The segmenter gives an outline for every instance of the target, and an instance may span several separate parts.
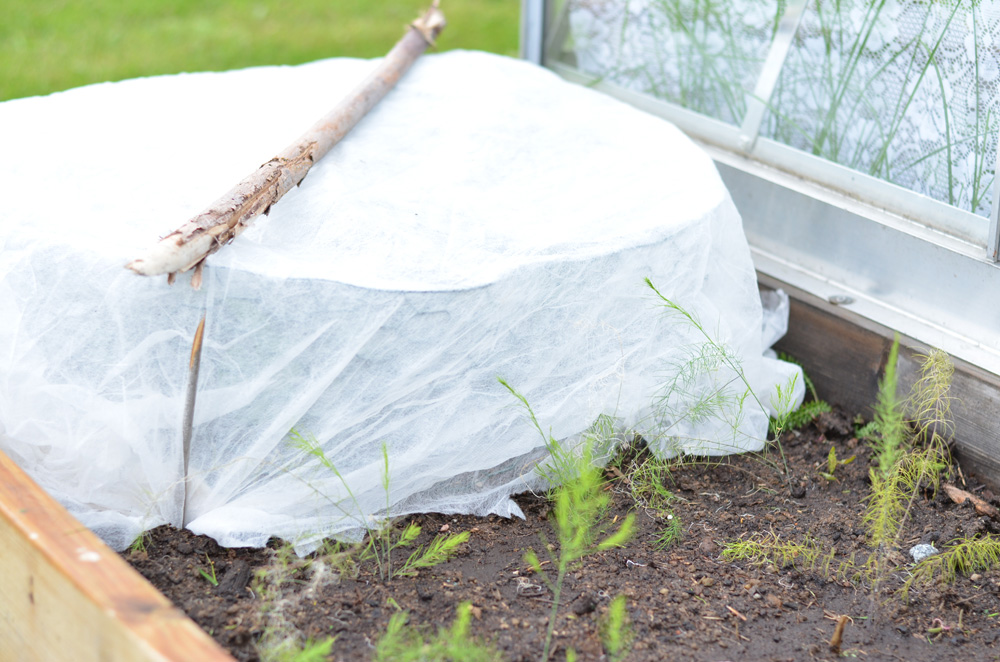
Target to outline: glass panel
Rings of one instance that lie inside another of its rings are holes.
[[[1000,118],[1000,47],[1000,3],[974,0],[811,0],[772,97],[760,134],[980,215],[989,215]]]
[[[671,102],[731,124],[740,125],[746,110],[746,97],[753,90],[786,4],[785,0],[597,0],[566,0],[559,13],[563,24],[555,30],[557,37],[564,37],[550,56],[585,73],[628,89]]]

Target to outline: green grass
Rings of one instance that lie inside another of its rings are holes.
[[[299,0],[293,4],[270,0],[161,0],[152,3],[137,0],[39,0],[4,3],[0,32],[0,100],[43,94],[96,82],[186,71],[225,70],[261,65],[296,64],[333,56],[376,57],[384,55],[403,34],[405,26],[423,12],[431,0]],[[462,48],[517,56],[520,0],[443,0],[442,9],[450,23],[438,41],[439,50]]]

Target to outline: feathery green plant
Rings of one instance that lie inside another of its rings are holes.
[[[134,554],[146,552],[148,551],[148,547],[151,541],[151,534],[147,531],[142,531],[131,544],[128,549],[129,554]]]
[[[771,423],[770,430],[773,435],[779,434],[782,429],[787,430],[796,430],[802,428],[816,419],[821,413],[828,413],[833,410],[826,401],[818,400],[812,400],[803,403],[799,408],[789,413],[782,426],[778,427],[776,419],[771,419]]]
[[[949,583],[955,580],[959,573],[968,573],[988,570],[1000,565],[1000,537],[987,534],[981,537],[953,540],[948,549],[922,560],[912,571],[911,576],[906,580],[902,592],[904,600],[913,586],[926,585],[936,581]]]
[[[779,567],[794,567],[801,570],[815,567],[822,555],[819,546],[810,538],[802,542],[794,542],[781,539],[779,535],[772,531],[765,534],[756,534],[747,539],[729,542],[724,545],[721,555],[726,561],[747,561],[757,565],[773,564]]]
[[[951,434],[949,386],[953,368],[946,355],[936,350],[921,358],[921,376],[905,400],[897,396],[897,370],[899,343],[898,336],[892,345],[883,377],[880,381],[874,421],[863,431],[874,451],[877,465],[870,469],[871,489],[863,519],[868,531],[868,542],[872,549],[861,566],[852,558],[839,564],[834,574],[856,580],[869,579],[875,596],[887,570],[887,553],[897,546],[910,512],[922,486],[937,488],[949,461],[948,446]],[[725,544],[722,555],[729,561],[746,560],[757,564],[770,563],[818,568],[830,576],[834,552],[822,555],[813,541],[790,543],[771,533]],[[1000,542],[988,537],[954,545],[951,554],[933,557],[920,565],[906,585],[936,577],[948,579],[960,568],[984,568],[998,561]],[[838,459],[832,446],[824,475],[832,480],[835,467],[852,461]]]
[[[653,544],[656,549],[663,550],[683,538],[683,525],[681,520],[673,510],[672,505],[679,498],[664,485],[662,476],[669,475],[672,461],[657,458],[644,452],[645,457],[628,467],[622,479],[627,485],[630,499],[651,518],[663,524],[663,528],[659,530]]]
[[[676,376],[666,386],[659,404],[661,415],[673,419],[665,427],[669,428],[680,420],[698,421],[725,416],[733,417],[728,423],[733,431],[733,448],[737,448],[736,437],[747,404],[751,403],[764,413],[767,409],[750,384],[743,370],[739,357],[729,348],[715,340],[689,311],[660,292],[650,279],[646,277],[645,282],[666,309],[696,330],[705,340],[695,348],[693,355],[680,366]],[[790,404],[796,385],[794,376],[788,384],[777,385],[774,401],[778,414],[771,430],[776,433],[773,443],[766,446],[776,448],[780,456],[780,464],[772,463],[763,455],[762,460],[770,464],[782,475],[789,476],[789,467],[780,440],[780,433],[785,428],[792,411]],[[670,404],[670,398],[676,393],[683,393],[705,375],[723,380],[701,396],[683,413],[674,411]]]
[[[433,637],[425,638],[418,629],[407,626],[408,613],[404,611],[393,614],[385,633],[377,642],[373,660],[377,662],[499,662],[501,655],[497,650],[471,637],[469,633],[471,620],[472,606],[470,602],[463,602],[458,606],[455,620],[450,628],[441,628]]]
[[[619,594],[611,602],[606,613],[599,623],[599,631],[602,644],[608,659],[612,662],[618,662],[625,659],[629,654],[634,635],[630,625],[625,595]]]
[[[534,427],[540,432],[550,453],[550,459],[538,468],[539,473],[549,482],[554,524],[558,542],[558,553],[548,546],[544,533],[539,535],[555,569],[554,579],[545,571],[535,551],[530,548],[525,554],[525,561],[554,594],[541,661],[546,662],[549,658],[552,638],[566,574],[573,565],[588,555],[623,545],[632,535],[635,515],[629,514],[616,531],[599,541],[608,524],[605,517],[610,498],[606,491],[603,472],[593,450],[600,440],[593,434],[587,435],[574,447],[566,446],[543,432],[526,398],[501,377],[499,382],[524,406]]]
[[[900,457],[905,451],[904,446],[908,433],[902,403],[897,394],[897,369],[899,345],[899,337],[897,333],[890,350],[883,377],[879,382],[874,421],[877,434],[872,441],[873,450],[878,461],[878,474],[884,480],[888,478]]]
[[[942,471],[948,467],[947,435],[950,428],[950,401],[947,395],[953,368],[946,355],[938,351],[921,358],[921,377],[914,386],[909,397],[902,401],[897,394],[897,369],[899,342],[897,334],[890,351],[883,379],[879,382],[879,391],[875,411],[874,428],[876,433],[870,440],[878,462],[878,468],[871,469],[871,496],[863,519],[869,528],[869,541],[874,547],[895,546],[921,486],[926,483],[937,489]],[[912,418],[907,417],[907,410],[913,412]],[[911,433],[911,420],[916,433]]]
[[[554,579],[545,571],[535,551],[529,548],[524,558],[534,572],[539,575],[552,592],[553,602],[549,617],[545,642],[541,659],[544,662],[548,659],[565,576],[574,564],[590,554],[621,546],[632,536],[634,524],[634,514],[629,514],[616,531],[599,541],[606,524],[604,516],[610,498],[605,490],[602,472],[593,461],[591,444],[585,441],[580,449],[566,450],[559,448],[555,441],[551,440],[564,467],[571,462],[576,461],[577,474],[557,487],[552,497],[554,522],[558,541],[558,553],[549,548],[543,533],[539,535],[555,569]]]

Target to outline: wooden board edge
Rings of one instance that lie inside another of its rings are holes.
[[[786,353],[800,362],[815,385],[820,397],[851,412],[870,416],[895,332],[857,314],[759,272],[758,283],[764,289],[783,289],[789,296],[791,306],[788,333],[776,343],[775,350]],[[955,371],[950,392],[955,430],[955,454],[958,460],[981,481],[996,491],[1000,485],[1000,377],[952,356]],[[906,393],[919,376],[921,357],[930,351],[930,347],[910,337],[900,336],[899,383],[900,392]]]
[[[35,660],[69,659],[81,661],[178,661],[233,662],[233,658],[103,542],[42,489],[4,453],[0,454],[0,577],[0,659]]]

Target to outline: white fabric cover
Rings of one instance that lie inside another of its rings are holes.
[[[558,439],[581,433],[603,413],[644,434],[660,452],[724,453],[761,446],[767,419],[758,406],[747,406],[737,426],[720,418],[694,427],[661,388],[704,337],[658,305],[644,277],[699,318],[707,332],[734,352],[751,383],[766,397],[795,370],[763,358],[761,306],[740,219],[709,158],[672,125],[521,61],[471,51],[424,56],[389,96],[286,197],[233,244],[210,258],[202,290],[133,275],[122,266],[292,141],[367,75],[372,62],[340,58],[299,66],[159,77],[98,85],[0,104],[2,208],[0,230],[0,447],[85,523],[119,550],[152,525],[181,523],[181,422],[191,338],[203,311],[207,318],[191,464],[188,527],[230,546],[263,545],[270,536],[282,536],[308,551],[324,534],[350,535],[370,517],[421,511],[521,514],[508,496],[530,484],[543,440],[497,377],[502,376],[527,397],[544,428]],[[287,443],[290,429],[316,437],[342,478]],[[733,381],[723,370],[688,386],[703,389]],[[382,487],[384,443],[390,463],[389,496]]]

